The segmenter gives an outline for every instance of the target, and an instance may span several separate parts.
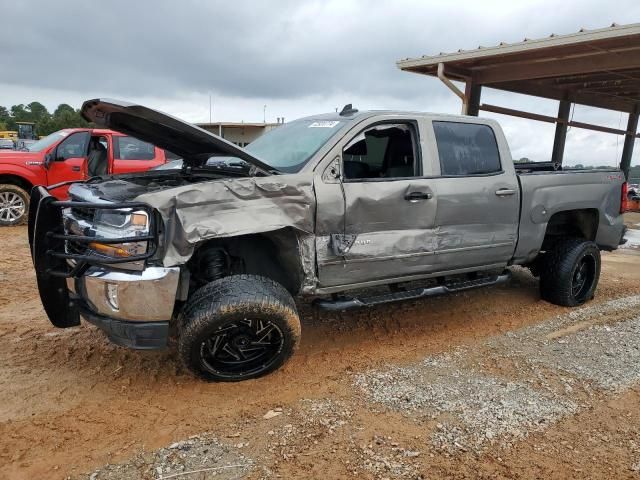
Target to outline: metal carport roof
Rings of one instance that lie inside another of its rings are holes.
[[[595,30],[584,30],[566,35],[554,35],[540,39],[526,39],[517,43],[502,43],[498,45],[416,58],[409,58],[396,62],[399,68],[405,71],[440,77],[463,101],[463,113],[476,116],[479,110],[489,111],[549,122],[557,123],[553,162],[561,163],[567,126],[572,126],[625,135],[621,167],[628,172],[634,141],[637,135],[638,114],[640,110],[640,24],[620,25],[613,24],[609,27]],[[482,86],[518,93],[559,100],[560,104],[557,117],[544,116],[480,103]],[[630,113],[627,129],[621,130],[569,120],[569,110],[572,103]],[[465,92],[459,91],[449,80],[460,80],[466,83]]]

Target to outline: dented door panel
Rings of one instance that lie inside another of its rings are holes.
[[[413,178],[404,180],[364,182],[348,182],[343,184],[346,206],[346,216],[334,225],[334,231],[326,230],[316,240],[318,260],[319,282],[322,287],[369,281],[408,275],[428,273],[436,269],[434,252],[436,245],[437,231],[434,227],[437,199],[429,179]],[[346,253],[339,255],[331,248],[331,233],[343,233],[353,236],[353,243]],[[410,199],[415,192],[429,194],[430,198]],[[324,209],[323,201],[318,197],[319,212]]]
[[[513,254],[517,240],[517,229],[519,213],[519,188],[515,176],[503,173],[499,175],[487,176],[437,179],[439,193],[438,210],[435,222],[438,226],[437,250],[443,269],[449,270],[491,264],[499,264],[506,265]],[[502,189],[515,191],[512,195],[502,196],[495,194]]]

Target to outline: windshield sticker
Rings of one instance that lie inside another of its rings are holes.
[[[332,128],[341,122],[337,121],[317,121],[310,124],[308,128]]]

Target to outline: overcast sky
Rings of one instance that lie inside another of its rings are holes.
[[[82,0],[26,1],[0,0],[0,106],[39,100],[52,110],[61,102],[78,107],[84,99],[99,97],[119,98],[148,105],[193,122],[209,121],[209,94],[213,99],[213,121],[262,121],[265,104],[267,122],[283,116],[288,120],[353,103],[358,109],[401,109],[459,113],[460,101],[435,78],[398,71],[395,63],[398,59],[497,44],[577,31],[580,27],[597,28],[640,21],[640,0],[594,1],[400,1],[260,1],[137,0],[98,2]],[[570,164],[617,164],[622,147],[622,138],[573,128],[569,133],[565,160]],[[504,126],[515,158],[524,156],[540,161],[550,158],[554,126],[496,115]],[[557,113],[556,102],[486,90],[482,93],[485,102],[553,115]],[[625,128],[626,118],[617,113],[577,106],[573,119]],[[640,145],[636,145],[634,164],[640,163]]]

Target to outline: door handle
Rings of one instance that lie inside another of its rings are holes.
[[[413,203],[414,203],[420,200],[426,200],[431,199],[433,195],[431,193],[425,192],[413,191],[415,192],[410,192],[406,194],[405,194],[404,198],[409,201]]]
[[[73,166],[72,168],[72,172],[73,171],[77,172],[81,170],[82,169],[78,166]]]
[[[498,196],[510,196],[515,194],[516,192],[517,191],[513,189],[503,188],[495,191],[495,194]]]

